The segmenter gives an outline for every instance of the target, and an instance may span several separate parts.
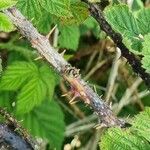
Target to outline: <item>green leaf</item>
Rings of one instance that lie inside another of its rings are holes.
[[[139,33],[143,35],[150,33],[150,18],[149,20],[150,16],[150,8],[144,8],[140,10],[137,14],[137,21],[139,29]]]
[[[47,93],[49,100],[51,100],[53,96],[54,90],[57,82],[58,83],[59,82],[59,78],[57,74],[53,72],[51,68],[46,65],[42,64],[42,67],[40,67],[39,71],[42,81],[46,84],[47,88]]]
[[[11,100],[14,100],[12,99],[10,100],[10,98],[9,92],[5,92],[3,91],[1,92],[0,93],[0,107],[6,108],[8,108],[6,109],[10,111],[12,107],[11,105],[12,101]]]
[[[10,7],[11,7],[17,3],[17,1],[15,0],[1,0],[0,3],[0,10],[9,8]],[[1,20],[1,19],[0,18],[0,20]]]
[[[120,33],[124,37],[122,38],[126,38],[130,40],[131,40],[132,44],[132,49],[137,50],[135,51],[140,52],[142,47],[141,43],[142,39],[140,37],[140,32],[138,26],[137,21],[133,14],[128,7],[128,6],[121,4],[119,5],[117,5],[109,7],[105,10],[105,15],[107,20],[113,28],[116,31]]]
[[[144,42],[141,44],[143,45],[142,54],[145,56],[150,55],[150,48],[149,50],[150,46],[150,33],[144,36]]]
[[[104,150],[121,150],[119,149],[128,150],[149,150],[150,148],[150,143],[149,145],[150,139],[150,107],[147,107],[144,111],[134,117],[133,121],[131,122],[132,126],[129,128],[124,129],[118,128],[110,128],[102,137],[100,144],[100,148]]]
[[[45,99],[47,93],[47,95],[48,99],[51,100],[54,92],[54,90],[56,83],[56,76],[50,69],[50,68],[45,65],[42,65],[44,66],[38,68],[34,63],[24,62],[19,62],[19,61],[12,64],[7,68],[2,77],[0,84],[0,88],[3,90],[16,90],[21,89],[17,96],[17,113],[26,113],[32,110],[33,108],[41,103],[41,101]]]
[[[61,17],[61,22],[64,24],[69,24],[67,25],[72,24],[80,24],[82,23],[88,18],[89,14],[88,8],[86,4],[82,2],[77,2],[75,3],[71,3],[70,7],[71,15],[72,16],[65,16]]]
[[[59,44],[59,45],[61,48],[65,48],[75,50],[78,48],[79,41],[80,35],[79,29],[78,27],[74,25],[75,26],[71,25],[73,26],[68,26],[60,27],[60,35],[58,40]]]
[[[150,48],[149,50],[150,46],[150,41],[149,43],[150,39],[150,33],[144,36],[144,42],[142,43],[143,47],[142,49],[142,53],[144,57],[142,59],[142,63],[143,67],[148,71],[146,72],[150,72]]]
[[[30,111],[36,106],[40,104],[41,104],[42,100],[44,100],[46,96],[46,86],[44,82],[43,84],[43,82],[38,76],[34,76],[34,78],[32,79],[22,88],[17,97],[17,114],[21,114],[26,113]]]
[[[36,25],[40,33],[44,33],[45,34],[49,33],[51,29],[51,25],[53,22],[52,23],[53,19],[51,15],[49,14],[51,13],[46,12],[43,10],[41,17],[40,16],[39,20]]]
[[[88,17],[84,22],[83,25],[85,25],[88,29],[92,29],[96,27],[95,26],[99,25],[96,20],[92,17]]]
[[[40,137],[46,139],[50,142],[50,146],[59,150],[61,149],[61,145],[64,137],[64,133],[65,127],[63,113],[60,108],[58,104],[54,101],[50,101],[46,100],[40,106],[36,108],[28,114],[23,117],[20,117],[20,119],[23,119],[23,123],[26,128],[30,131],[32,135]]]
[[[84,23],[83,22],[83,20],[84,22],[89,15],[89,13],[88,8],[86,4],[82,2],[75,2],[77,3],[72,3],[71,6],[71,11],[74,18],[74,22],[78,24]]]
[[[135,134],[135,135],[130,132],[129,130],[125,130],[118,128],[110,128],[102,137],[100,144],[100,148],[103,150],[146,150],[150,149],[150,147],[149,143],[142,138]]]
[[[143,2],[140,0],[133,0],[132,5],[132,7],[131,7],[133,11],[139,10],[140,9],[144,7]]]
[[[28,17],[28,18],[33,20],[34,22],[36,21],[37,23],[37,19],[38,21],[40,16],[41,18],[42,11],[41,4],[40,6],[40,1],[38,0],[18,0],[17,6],[24,15]]]
[[[120,5],[110,6],[112,7],[107,7],[105,10],[105,15],[107,20],[116,31],[120,33],[124,36],[128,38],[135,38],[139,36],[139,33],[137,23],[135,18],[132,13],[129,9],[128,6],[121,4]]]
[[[132,130],[136,131],[136,132],[139,136],[144,138],[148,140],[150,143],[150,107],[146,107],[144,111],[137,115],[136,116],[134,119],[133,123],[132,124]]]
[[[1,31],[5,32],[9,32],[14,30],[14,27],[11,21],[11,20],[8,18],[9,17],[4,14],[0,12],[0,33]]]
[[[2,74],[3,69],[2,64],[2,58],[0,58],[0,77]]]
[[[57,16],[61,16],[68,15],[66,16],[70,15],[69,6],[70,8],[70,0],[41,0],[40,3],[43,8],[52,14],[56,15]]]
[[[52,72],[48,66],[44,65],[41,67],[39,67],[38,71],[34,73],[34,76],[30,77],[30,79],[21,89],[21,90],[17,96],[17,113],[20,114],[27,113],[31,111],[34,107],[40,105],[41,103],[45,98],[46,97],[50,100],[51,100],[53,96],[54,90],[56,83],[56,75]]]
[[[41,5],[42,1],[40,0],[18,0],[17,6],[24,15],[28,17],[28,18],[32,20],[33,24],[37,27],[40,32],[46,34],[50,31],[51,27],[51,24],[55,22],[56,17],[56,15],[54,19],[53,16],[50,12],[47,12]]]
[[[144,56],[146,57],[142,58],[142,67],[146,69],[146,72],[150,73],[150,56]]]
[[[89,30],[91,30],[95,36],[95,37],[99,38],[100,34],[100,29],[99,25],[96,20],[92,17],[88,17],[84,22],[82,26],[81,27],[80,32],[82,32],[82,34],[89,32]]]
[[[37,71],[37,67],[32,63],[25,62],[21,62],[17,61],[19,62],[15,62],[11,64],[11,65],[7,67],[6,71],[4,71],[4,75],[3,73],[2,78],[0,84],[0,89],[3,90],[17,90],[26,80],[34,75]]]
[[[120,0],[113,0],[112,3],[113,5],[121,3],[120,2]]]
[[[124,37],[123,42],[127,47],[129,49],[131,50],[129,51],[135,52],[137,52],[133,50],[132,47],[132,43],[130,39],[126,38],[125,39]]]
[[[142,53],[141,54],[142,48],[142,44],[140,40],[136,39],[134,39],[132,40],[125,37],[123,38],[123,42],[130,51],[137,55],[141,55]]]

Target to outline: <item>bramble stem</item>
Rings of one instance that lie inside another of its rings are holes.
[[[98,116],[99,119],[103,125],[107,127],[116,126],[124,127],[125,125],[125,121],[119,119],[114,115],[112,111],[98,95],[92,89],[85,81],[83,81],[78,73],[78,69],[75,69],[77,68],[71,66],[58,52],[51,46],[48,39],[44,36],[39,33],[35,27],[33,27],[32,23],[27,20],[21,13],[17,8],[13,7],[12,8],[5,10],[4,13],[9,16],[9,17],[17,28],[20,30],[21,34],[27,38],[30,42],[31,43],[33,48],[37,49],[37,50],[53,67],[57,72],[59,74],[66,80],[84,102],[94,109],[94,111]]]

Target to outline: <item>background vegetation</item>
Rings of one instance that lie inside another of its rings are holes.
[[[0,51],[1,57],[0,62],[1,66],[0,95],[0,106],[6,109],[14,115],[31,134],[38,141],[40,149],[62,149],[66,150],[77,149],[95,150],[99,148],[103,150],[115,150],[119,149],[132,150],[150,150],[150,94],[148,89],[138,75],[134,73],[132,69],[128,64],[126,60],[120,56],[120,52],[116,47],[115,43],[101,30],[95,19],[90,16],[87,4],[78,0],[17,0],[0,0]],[[6,15],[2,13],[2,10],[15,5],[34,25],[42,35],[48,35],[50,42],[60,54],[65,50],[64,58],[74,66],[80,69],[81,75],[90,85],[107,103],[112,105],[112,109],[116,115],[129,121],[133,125],[127,129],[111,128],[107,131],[103,128],[97,129],[93,127],[98,124],[97,117],[89,107],[86,107],[84,103],[80,100],[74,104],[69,103],[72,97],[69,93],[66,97],[61,97],[71,89],[50,66],[30,45],[26,38],[22,37],[10,21]],[[108,1],[104,0],[100,5],[100,9],[104,9],[104,15],[115,31],[121,33],[123,41],[130,51],[134,53],[141,61],[144,68],[150,73],[150,18],[150,4],[149,0],[142,1],[140,0],[134,0],[130,2],[124,0],[120,1],[116,0]],[[105,9],[105,5],[109,5]]]

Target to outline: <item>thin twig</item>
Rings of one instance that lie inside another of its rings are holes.
[[[94,51],[91,56],[89,60],[85,69],[85,72],[87,72],[91,66],[92,63],[97,53],[97,51]]]
[[[56,48],[57,48],[58,43],[58,39],[59,31],[57,27],[56,27],[54,31],[53,43],[53,47]]]
[[[100,62],[93,67],[84,78],[84,80],[88,80],[95,72],[97,70],[103,66],[107,61],[108,60],[104,60]]]
[[[107,103],[111,102],[110,101],[110,97],[111,97],[114,86],[118,71],[118,68],[121,62],[120,58],[119,60],[120,56],[120,51],[118,48],[116,55],[116,56],[113,63],[109,77],[107,85],[107,90],[105,91],[108,91],[104,93],[106,93],[105,98]]]
[[[58,101],[58,105],[59,103],[61,107],[66,111],[72,115],[72,117],[74,117],[76,119],[81,119],[73,112],[74,111],[65,104],[61,101]]]
[[[144,104],[143,104],[141,99],[149,95],[150,97],[150,92],[146,90],[147,91],[143,91],[139,93],[138,93],[130,98],[129,99],[127,105],[131,103],[137,103],[142,111],[143,111],[145,107],[144,108]]]
[[[69,137],[68,136],[76,135],[74,134],[80,133],[81,135],[81,132],[89,131],[89,129],[94,128],[92,127],[96,124],[94,123],[88,123],[90,124],[81,125],[77,127],[72,129],[66,130],[65,135],[65,136]]]
[[[137,101],[137,97],[141,99],[147,96],[150,96],[150,92],[146,90],[144,91],[143,91],[139,93],[138,94],[133,96],[130,98],[129,99],[127,104],[129,104],[131,102],[136,102]]]
[[[128,102],[134,92],[137,88],[142,82],[141,78],[138,78],[132,85],[131,87],[127,89],[121,99],[118,104],[115,104],[113,108],[116,114],[118,114],[124,106],[125,106],[130,102]]]
[[[85,118],[81,120],[79,120],[71,124],[66,127],[66,130],[69,130],[81,125],[83,125],[89,123],[94,122],[94,120],[97,120],[97,116],[95,114],[91,114],[93,115],[88,116]]]
[[[134,79],[135,78],[131,76],[128,69],[122,66],[120,66],[120,72],[122,77],[124,78],[125,82],[129,88],[130,87],[131,87],[133,83]],[[144,104],[143,106],[142,102],[138,96],[138,89],[135,89],[134,93],[132,94],[135,95],[136,99],[136,102],[139,106],[141,110],[144,110]]]
[[[39,33],[38,33],[37,29],[33,27],[32,23],[27,20],[16,7],[13,7],[3,11],[12,21],[20,31],[22,35],[26,37],[30,42],[31,43],[33,48],[37,49],[40,54],[51,64],[56,71],[58,73],[69,83],[74,90],[75,92],[84,102],[92,107],[97,115],[98,115],[99,120],[103,123],[104,126],[108,127],[112,126],[116,126],[124,127],[125,125],[125,121],[117,118],[113,113],[112,111],[97,94],[93,91],[91,87],[89,87],[87,83],[83,81],[78,73],[79,72],[76,68],[71,66],[55,49],[51,46],[48,39],[44,36]]]

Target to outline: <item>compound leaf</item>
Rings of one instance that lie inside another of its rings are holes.
[[[32,134],[33,135],[46,139],[49,141],[51,146],[57,148],[55,149],[59,150],[61,149],[61,145],[64,137],[64,129],[65,127],[63,113],[60,108],[58,104],[54,101],[50,101],[46,100],[41,105],[36,108],[35,108],[28,114],[23,117],[20,117],[20,119],[23,119],[23,123],[25,127],[29,129],[29,130]]]
[[[110,128],[102,137],[100,144],[100,148],[104,150],[122,150],[120,149],[127,150],[146,150],[150,149],[150,147],[149,143],[142,138],[136,135],[137,134],[133,134],[128,130],[123,130],[119,128]]]
[[[44,100],[46,96],[46,86],[44,82],[43,84],[43,82],[38,76],[34,76],[33,80],[32,78],[26,85],[25,84],[19,93],[17,97],[17,113],[20,114],[26,113],[30,111],[36,106],[40,104],[41,104],[42,100]]]
[[[37,68],[35,64],[26,62],[21,61],[23,62],[21,62],[18,61],[11,64],[11,65],[7,67],[6,71],[4,71],[4,75],[3,73],[2,78],[0,84],[0,88],[3,90],[17,90],[27,79],[31,77],[37,72]]]
[[[119,5],[117,5],[109,7],[105,10],[105,15],[107,20],[117,32],[121,33],[122,35],[129,38],[133,37],[137,37],[139,34],[137,23],[135,18],[130,10],[129,10],[128,6],[121,4]]]
[[[113,28],[116,31],[120,33],[124,37],[122,38],[126,38],[130,40],[131,40],[132,44],[132,49],[136,50],[137,52],[141,52],[142,45],[141,44],[142,39],[141,39],[140,35],[141,35],[136,18],[133,13],[128,7],[127,5],[119,4],[121,5],[117,5],[109,7],[105,10],[105,15],[107,20]]]
[[[132,130],[136,131],[137,134],[141,137],[146,138],[150,143],[150,109],[148,106],[144,111],[137,115],[135,117],[132,124]]]
[[[61,48],[65,48],[75,50],[78,48],[80,34],[79,29],[77,26],[73,25],[71,26],[64,26],[60,28],[60,32],[59,41],[58,41]]]

